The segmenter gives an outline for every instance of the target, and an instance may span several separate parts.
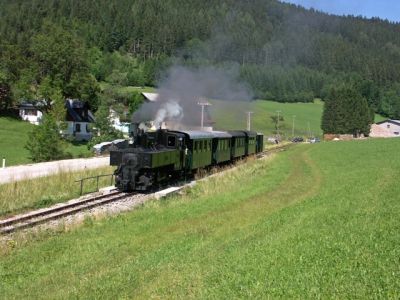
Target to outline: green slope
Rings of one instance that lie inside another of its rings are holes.
[[[12,118],[6,117],[0,117],[0,158],[6,157],[6,166],[30,163],[32,162],[29,156],[29,151],[24,148],[29,137],[29,132],[36,126],[27,122]],[[85,144],[79,143],[76,144],[66,143],[66,151],[70,153],[75,157],[86,157],[92,155]]]
[[[213,120],[217,123],[215,125],[216,129],[230,129],[235,128],[242,129],[246,128],[246,111],[251,111],[255,113],[252,116],[252,129],[270,136],[274,131],[274,124],[270,116],[277,115],[277,110],[284,119],[279,125],[281,134],[288,136],[292,136],[293,116],[295,116],[295,135],[306,136],[310,132],[315,135],[322,135],[320,127],[321,118],[323,107],[323,102],[318,100],[313,103],[283,103],[261,100],[248,103],[238,102],[213,101],[214,107],[211,108]]]
[[[261,161],[252,161],[236,170],[197,185],[184,196],[147,204],[142,209],[113,218],[95,221],[87,220],[82,228],[56,235],[44,234],[30,241],[17,239],[2,244],[3,253],[0,257],[0,294],[5,298],[177,298],[305,298],[399,298],[400,285],[399,278],[400,237],[399,202],[400,187],[397,183],[400,173],[400,161],[392,158],[400,146],[400,139],[388,139],[301,145]]]
[[[280,133],[286,137],[292,137],[293,121],[294,119],[294,136],[308,136],[309,134],[317,136],[321,136],[322,132],[320,127],[323,108],[323,102],[315,99],[314,103],[283,103],[263,100],[259,100],[248,103],[242,102],[230,102],[218,100],[213,100],[210,110],[212,118],[215,123],[214,127],[219,130],[228,130],[233,128],[242,129],[246,129],[247,111],[253,112],[252,117],[252,123],[251,128],[256,131],[261,132],[268,136],[273,134],[274,130],[274,124],[271,117],[279,113],[285,120],[279,123]],[[381,116],[376,114],[375,121],[377,122],[385,119]]]
[[[0,117],[0,156],[6,158],[6,165],[11,165],[27,163],[32,162],[29,158],[29,152],[24,147],[28,139],[28,134],[32,129],[34,125],[29,123],[18,120],[12,118]]]

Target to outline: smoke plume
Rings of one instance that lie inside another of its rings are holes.
[[[155,126],[159,127],[163,121],[179,124],[181,128],[199,126],[201,121],[201,108],[197,102],[203,102],[207,99],[215,99],[227,101],[247,101],[251,100],[253,95],[249,88],[238,80],[239,76],[239,69],[234,67],[227,69],[212,67],[203,67],[193,68],[181,66],[175,66],[170,68],[167,74],[159,85],[157,102],[144,103],[140,109],[133,114],[133,122],[140,122],[154,120]],[[204,120],[207,122],[207,115]]]

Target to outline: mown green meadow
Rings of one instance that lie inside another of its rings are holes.
[[[209,109],[211,113],[212,118],[215,123],[215,128],[220,130],[243,129],[247,128],[247,111],[253,112],[251,119],[251,129],[263,133],[268,136],[275,134],[275,125],[270,117],[279,115],[283,117],[283,121],[279,121],[279,132],[283,137],[292,138],[293,122],[294,120],[294,136],[301,136],[305,137],[312,136],[322,136],[321,125],[321,121],[323,109],[323,102],[317,98],[313,103],[283,103],[264,100],[260,100],[248,102],[232,101],[212,100],[212,105]],[[375,115],[375,122],[384,120],[385,118],[379,115]]]
[[[29,138],[29,134],[35,126],[27,122],[17,119],[9,117],[0,117],[0,159],[5,158],[6,160],[6,166],[25,164],[33,162],[31,161],[29,152],[25,147],[26,144]],[[66,147],[65,151],[69,153],[74,157],[85,157],[92,156],[91,151],[87,149],[87,145],[80,143],[66,143]]]
[[[298,145],[264,160],[250,161],[236,169],[200,183],[184,195],[147,203],[141,209],[108,219],[88,220],[80,228],[57,233],[46,232],[29,238],[17,237],[2,244],[0,259],[0,295],[7,298],[231,298],[400,298],[400,219],[399,184],[400,160],[396,154],[400,146],[400,139],[387,139]]]

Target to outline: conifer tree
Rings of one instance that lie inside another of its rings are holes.
[[[64,151],[64,145],[62,140],[60,136],[59,129],[58,125],[54,117],[51,113],[46,113],[48,114],[44,114],[42,121],[40,125],[34,127],[31,133],[30,133],[28,141],[25,147],[29,150],[31,158],[34,162],[40,162],[61,159],[66,157],[66,153]]]
[[[352,134],[357,137],[361,134],[368,135],[370,130],[370,126],[372,122],[371,117],[371,111],[365,98],[352,86],[344,86],[344,85],[338,88],[333,88],[329,93],[325,102],[321,125],[321,127],[324,133],[337,134]]]

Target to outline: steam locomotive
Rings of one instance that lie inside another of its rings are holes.
[[[250,131],[180,131],[161,129],[149,132],[136,129],[133,134],[133,143],[123,149],[110,150],[110,165],[117,166],[115,173],[115,186],[120,190],[125,192],[136,191],[145,191],[174,180],[182,179],[193,174],[200,169],[231,162],[244,157],[263,151],[263,135]]]

